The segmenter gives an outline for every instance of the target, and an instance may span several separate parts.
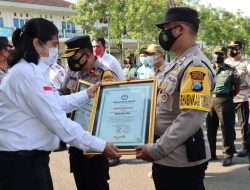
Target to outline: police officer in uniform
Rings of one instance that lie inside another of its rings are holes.
[[[1,82],[7,73],[9,68],[8,65],[8,58],[10,54],[11,50],[13,50],[12,45],[10,45],[8,39],[5,37],[0,37],[0,85],[1,83]]]
[[[109,70],[94,56],[93,52],[93,48],[90,39],[90,37],[86,35],[87,36],[76,37],[69,40],[65,42],[65,51],[62,57],[67,59],[69,68],[71,69],[70,76],[66,82],[67,88],[71,90],[71,91],[75,91],[77,86],[78,80],[81,79],[87,81],[91,83],[96,83],[100,81],[105,81],[116,80],[118,79],[116,74]],[[109,185],[107,181],[110,179],[109,174],[109,162],[105,157],[101,155],[90,157],[83,154],[82,150],[72,146],[69,148],[70,160],[70,165],[71,171],[74,175],[75,180],[76,184],[78,190],[109,190]]]
[[[214,53],[214,67],[216,71],[216,83],[215,87],[213,91],[211,108],[206,120],[207,128],[207,134],[210,146],[211,152],[211,160],[217,160],[216,151],[216,140],[217,132],[219,125],[220,121],[221,126],[223,141],[223,150],[224,158],[222,161],[222,166],[228,166],[232,164],[233,154],[236,152],[234,142],[234,136],[235,114],[233,100],[233,96],[236,96],[240,90],[240,84],[241,82],[237,70],[228,65],[224,63],[225,55],[223,48],[218,48]]]
[[[230,54],[230,58],[226,60],[226,63],[235,68],[238,72],[242,83],[241,84],[240,92],[234,98],[234,103],[236,112],[241,129],[242,141],[242,149],[238,151],[237,156],[242,157],[247,156],[248,154],[248,130],[249,126],[248,122],[249,118],[249,103],[248,101],[250,89],[250,66],[248,61],[242,56],[243,48],[243,42],[240,40],[235,40],[237,41],[233,41],[229,44]]]
[[[158,84],[160,84],[163,79],[165,71],[165,70],[167,67],[167,63],[165,63],[165,54],[163,49],[160,45],[156,44],[150,44],[144,52],[147,56],[147,60],[149,63],[153,68],[149,74],[149,78],[154,78],[158,79]]]
[[[203,181],[208,162],[210,158],[210,151],[208,142],[202,130],[203,121],[206,116],[209,109],[211,90],[214,86],[213,80],[214,76],[214,72],[207,58],[205,57],[196,44],[196,38],[199,26],[198,12],[192,9],[184,7],[175,7],[167,10],[165,20],[156,25],[162,29],[159,38],[159,42],[165,50],[174,52],[176,57],[170,64],[165,71],[164,78],[161,83],[157,99],[155,135],[159,137],[154,144],[149,144],[141,146],[136,149],[137,153],[136,157],[148,161],[153,161],[152,173],[155,186],[157,190],[169,189],[174,190],[181,190],[185,189],[196,190],[205,190]]]

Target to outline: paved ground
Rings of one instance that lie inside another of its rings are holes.
[[[207,190],[250,190],[250,173],[248,170],[248,158],[238,158],[236,155],[233,160],[234,164],[229,167],[221,167],[220,160],[222,159],[221,144],[221,136],[219,133],[218,140],[218,149],[217,153],[219,156],[219,161],[210,162],[208,169],[206,172],[205,185]],[[151,164],[138,160],[134,159],[134,156],[123,156],[119,165],[114,167],[110,168],[110,172],[111,180],[109,181],[111,190],[153,190],[154,186],[151,178],[147,177],[147,175],[151,168]],[[53,153],[51,156],[51,169],[53,180],[55,190],[76,190],[73,177],[69,172],[68,154],[65,150],[64,152]],[[238,138],[235,143],[237,148],[240,149],[240,142]],[[239,137],[239,129],[237,129],[237,137]]]

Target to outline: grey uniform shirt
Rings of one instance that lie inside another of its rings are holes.
[[[8,68],[0,68],[0,85],[1,83],[1,82],[5,76],[6,76],[8,72]]]
[[[167,68],[164,75],[164,78],[160,85],[160,89],[157,100],[155,135],[161,137],[153,144],[148,146],[149,155],[153,158],[154,162],[163,165],[175,167],[188,167],[198,165],[210,159],[210,151],[208,142],[206,136],[204,136],[206,151],[206,159],[194,162],[189,162],[187,158],[185,145],[183,144],[186,140],[197,132],[203,125],[204,118],[205,118],[208,112],[195,109],[180,109],[180,90],[184,81],[183,80],[187,74],[187,68],[191,66],[195,66],[208,68],[209,82],[210,87],[213,88],[214,84],[214,72],[210,63],[208,60],[199,49],[198,46],[194,46],[185,51],[178,59],[173,61]],[[192,87],[192,82],[190,85],[190,90]],[[210,99],[210,90],[208,96]]]
[[[242,57],[237,61],[236,61],[232,58],[227,59],[225,62],[236,69],[237,70],[240,77],[241,83],[241,89],[239,93],[234,97],[234,103],[243,102],[248,101],[250,89],[250,65],[248,61]]]
[[[162,81],[164,77],[164,74],[166,70],[168,65],[166,65],[168,64],[164,62],[162,66],[158,68],[156,68],[154,67],[149,74],[149,78],[153,78],[158,79],[158,87],[159,85]]]

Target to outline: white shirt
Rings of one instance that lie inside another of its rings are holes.
[[[140,79],[148,79],[150,76],[149,75],[152,69],[153,68],[148,65],[142,65],[138,68],[137,73],[137,77]]]
[[[66,76],[66,72],[64,68],[58,64],[57,63],[53,63],[55,64],[50,65],[51,70],[50,71],[50,80],[53,85],[53,87],[57,90],[61,89],[62,86],[65,78]]]
[[[52,90],[52,86],[50,82],[49,75],[50,67],[44,63],[40,61],[38,65],[21,60],[20,62],[10,69],[9,73],[0,86],[0,151],[7,151],[30,150],[40,150],[51,151],[55,149],[59,142],[59,138],[65,142],[73,146],[83,150],[94,150],[100,152],[104,150],[106,143],[105,141],[93,136],[89,133],[83,130],[79,124],[66,117],[66,114],[80,107],[88,98],[86,91],[66,96],[60,96],[57,91]]]
[[[122,69],[120,64],[116,58],[110,54],[109,54],[105,52],[102,57],[99,57],[98,60],[104,65],[112,71],[118,76],[118,80],[126,80],[126,78],[124,73]]]

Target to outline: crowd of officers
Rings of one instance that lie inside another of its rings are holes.
[[[159,35],[159,44],[152,44],[140,51],[139,58],[141,66],[137,69],[135,56],[131,53],[123,69],[115,57],[105,52],[106,44],[104,38],[95,38],[91,41],[88,35],[73,38],[65,42],[65,50],[62,57],[67,59],[68,69],[64,69],[60,64],[56,64],[58,53],[58,31],[54,24],[42,18],[32,19],[26,23],[22,29],[18,29],[14,32],[12,40],[15,50],[5,37],[0,39],[0,105],[0,189],[51,190],[53,186],[48,165],[50,152],[54,150],[60,140],[70,145],[69,151],[70,167],[78,190],[109,190],[109,159],[119,162],[119,150],[113,144],[92,136],[81,128],[79,124],[67,118],[66,114],[78,109],[84,102],[93,97],[100,81],[128,80],[154,78],[158,80],[158,87],[155,132],[155,143],[142,145],[136,148],[136,157],[143,160],[153,162],[152,175],[156,190],[166,189],[177,190],[185,189],[200,190],[205,190],[203,181],[209,160],[217,160],[216,150],[217,132],[220,123],[223,139],[223,155],[222,166],[228,166],[232,164],[233,156],[236,152],[234,142],[236,138],[235,127],[235,113],[237,116],[242,133],[242,149],[236,153],[240,157],[247,156],[249,152],[249,136],[248,129],[249,107],[248,103],[250,79],[250,66],[247,59],[242,56],[244,46],[242,41],[238,40],[231,42],[227,48],[218,48],[214,51],[212,65],[196,44],[196,39],[199,27],[198,12],[190,8],[180,7],[167,9],[164,20],[155,25],[162,30]],[[77,85],[79,79],[95,84],[86,90],[75,94]],[[104,153],[96,156],[83,155],[83,150],[89,149]],[[165,59],[165,50],[175,53],[175,57],[169,64]],[[205,119],[206,123],[208,140],[202,129]],[[190,96],[195,102],[190,104]],[[226,58],[228,48],[230,57]]]

